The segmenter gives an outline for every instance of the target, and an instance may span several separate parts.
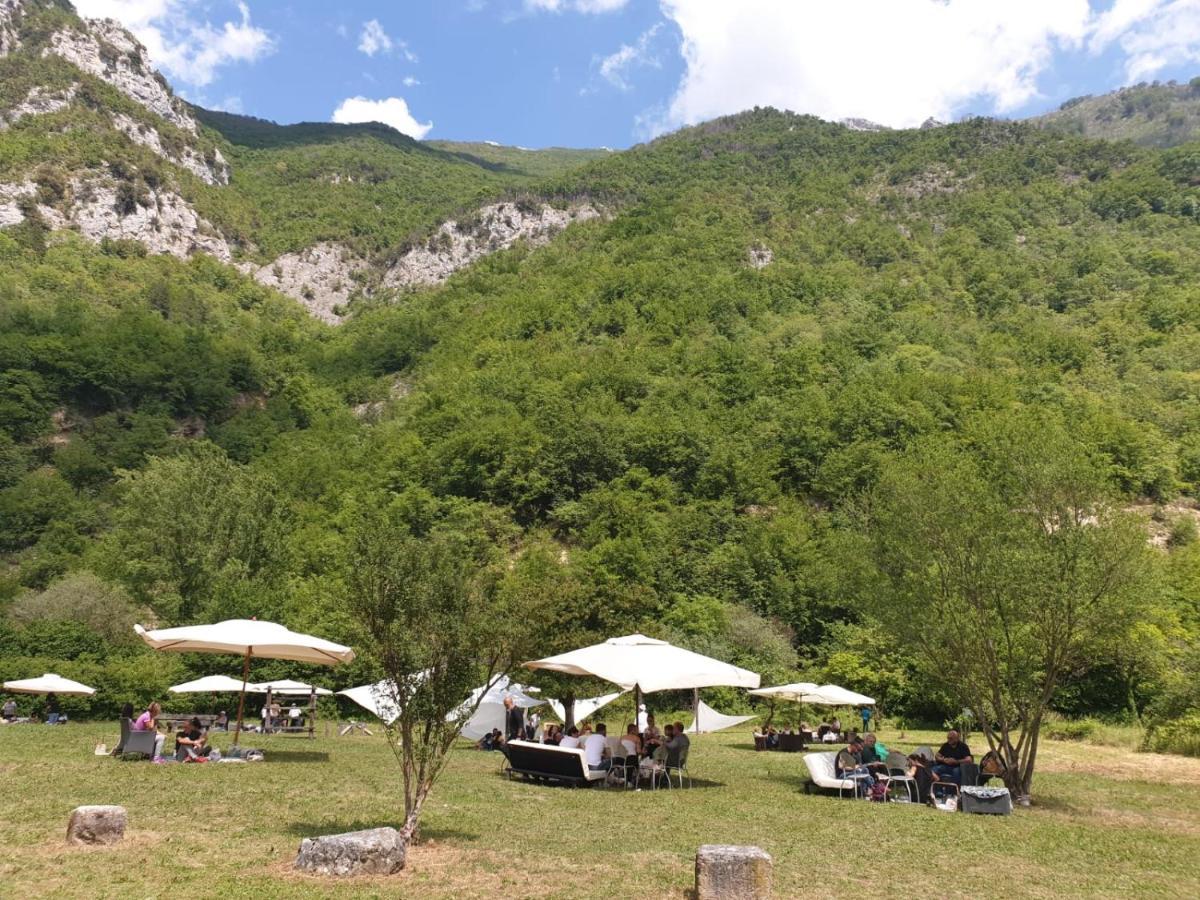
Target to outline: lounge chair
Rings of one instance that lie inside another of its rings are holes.
[[[155,752],[157,730],[131,730],[124,744],[123,753],[141,753],[152,759]]]
[[[810,793],[812,787],[828,790],[837,790],[840,797],[844,796],[848,790],[851,796],[855,796],[856,788],[856,780],[848,778],[837,778],[835,764],[837,753],[832,752],[808,753],[803,756],[810,775],[810,780],[805,787],[806,793]]]
[[[129,737],[132,730],[132,720],[127,717],[120,717],[119,721],[120,727],[120,737],[118,742],[112,752],[114,756],[123,752],[127,743]]]
[[[802,734],[787,733],[779,734],[779,741],[778,750],[785,752],[800,752],[804,750],[805,746]]]
[[[610,773],[606,770],[593,771],[588,768],[584,751],[580,748],[565,748],[520,740],[513,740],[506,743],[510,777],[518,773],[529,780],[555,782],[578,786],[604,782]]]

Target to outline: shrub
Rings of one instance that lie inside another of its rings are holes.
[[[1087,741],[1095,734],[1100,724],[1097,720],[1090,718],[1067,720],[1067,719],[1047,721],[1043,727],[1043,735],[1049,739],[1063,741]]]
[[[1177,719],[1154,724],[1147,730],[1142,749],[1149,752],[1172,753],[1196,757],[1200,757],[1200,712],[1194,712]]]

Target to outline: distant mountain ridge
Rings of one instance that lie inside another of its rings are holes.
[[[1058,110],[1030,119],[1036,124],[1055,130],[1090,138],[1114,140],[1129,140],[1142,146],[1169,147],[1200,139],[1200,76],[1187,83],[1140,84],[1097,96],[1088,95],[1067,100]]]

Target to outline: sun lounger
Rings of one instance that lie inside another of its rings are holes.
[[[578,748],[565,748],[519,740],[513,740],[506,743],[510,777],[517,773],[528,779],[562,783],[576,786],[605,781],[608,771],[591,771],[586,762],[584,751]]]
[[[837,790],[840,797],[848,790],[853,797],[856,784],[854,779],[836,777],[835,761],[837,754],[833,751],[823,753],[808,753],[803,756],[810,775],[810,780],[806,787],[806,792],[810,791],[813,786],[827,790]]]

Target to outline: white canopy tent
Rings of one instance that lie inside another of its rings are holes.
[[[47,673],[35,678],[7,681],[3,683],[3,689],[12,693],[71,695],[90,696],[95,694],[95,689],[53,673]]]
[[[688,733],[696,734],[701,733],[717,732],[743,723],[757,717],[756,715],[734,716],[721,714],[700,700],[696,708],[693,722],[684,730]]]
[[[577,720],[584,720],[595,714],[597,711],[623,695],[626,691],[618,691],[592,698],[575,700],[574,705],[574,715]],[[566,722],[566,712],[565,707],[561,700],[552,699],[547,701],[557,717]]]
[[[494,729],[504,732],[506,711],[504,705],[504,698],[511,697],[517,707],[525,709],[532,708],[547,703],[543,699],[532,697],[528,693],[537,690],[512,682],[507,676],[503,676],[490,687],[482,686],[474,690],[458,710],[447,717],[448,721],[469,714],[470,716],[461,729],[461,735],[471,740],[479,740]]]
[[[386,724],[392,724],[400,714],[400,706],[398,698],[398,687],[391,681],[386,679],[372,684],[368,684],[337,692],[340,696],[345,696],[374,715]]]
[[[525,667],[600,678],[634,691],[635,710],[640,704],[640,694],[666,690],[693,689],[714,686],[758,688],[761,676],[748,670],[639,634],[633,634],[562,654],[524,663]]]
[[[320,696],[331,696],[333,692],[327,689],[310,685],[293,679],[282,679],[273,681],[255,683],[247,686],[247,690],[259,693],[271,693],[283,695],[309,695],[314,692]]]
[[[223,675],[210,675],[167,688],[169,692],[178,694],[191,693],[231,693],[240,692],[242,688],[242,683],[236,679]],[[254,691],[254,685],[247,685],[247,691]]]
[[[153,649],[166,651],[232,654],[243,657],[242,687],[240,692],[237,724],[234,741],[235,746],[240,738],[251,657],[281,659],[326,665],[334,665],[353,660],[355,655],[352,649],[318,637],[294,632],[279,624],[262,621],[237,619],[208,625],[186,626],[148,631],[140,625],[135,625],[135,632]]]

